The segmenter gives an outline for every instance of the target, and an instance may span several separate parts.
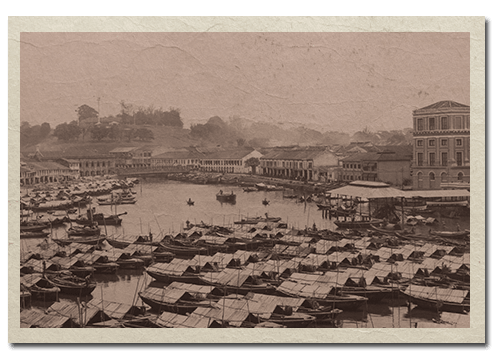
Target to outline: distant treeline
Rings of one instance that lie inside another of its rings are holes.
[[[205,123],[194,124],[190,128],[190,134],[193,139],[197,140],[199,145],[207,145],[214,144],[224,146],[250,146],[256,148],[292,145],[310,146],[323,145],[346,145],[352,142],[369,142],[375,145],[404,145],[412,143],[412,132],[410,128],[402,130],[372,132],[367,128],[352,135],[342,132],[320,132],[303,126],[288,129],[269,123],[251,121],[236,117],[232,117],[226,122],[217,116],[213,116]]]
[[[351,142],[369,142],[373,144],[399,145],[410,144],[412,140],[412,129],[372,132],[367,128],[352,135],[342,132],[329,131],[323,133],[303,126],[292,128],[285,128],[272,123],[252,121],[236,116],[230,117],[228,121],[224,121],[218,116],[212,116],[207,122],[190,125],[189,136],[193,145],[203,146],[248,147],[258,148],[293,145],[308,146],[331,145],[345,145]],[[175,129],[182,130],[183,124],[179,108],[170,108],[167,112],[161,108],[137,106],[121,101],[120,105],[121,109],[119,113],[113,116],[100,117],[95,109],[85,104],[78,107],[75,111],[77,115],[77,120],[60,124],[54,129],[46,122],[41,125],[30,126],[26,121],[21,124],[21,147],[35,145],[43,141],[51,134],[61,141],[130,141],[134,140],[151,141],[156,137],[150,127],[157,126],[173,127],[172,131],[175,136]]]

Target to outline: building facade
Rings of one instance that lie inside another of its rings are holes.
[[[412,167],[413,189],[439,189],[445,185],[456,184],[460,186],[468,185],[470,181],[470,107],[453,101],[442,101],[413,111],[413,163]]]
[[[231,173],[251,173],[252,168],[245,163],[251,158],[261,159],[262,155],[259,151],[252,149],[244,149],[238,148],[236,149],[223,149],[208,151],[203,151],[200,157],[199,167],[201,171]]]
[[[375,153],[373,152],[355,154],[342,159],[342,172],[341,181],[348,182],[357,180],[383,182],[397,187],[405,186],[411,183],[411,155],[402,153],[398,154],[394,152],[387,151]]]
[[[77,178],[78,176],[73,170],[56,162],[46,161],[28,161],[26,162],[21,162],[20,173],[20,185],[23,186],[35,185],[45,183],[61,182]]]
[[[336,178],[335,174],[335,170],[339,165],[339,157],[333,152],[326,147],[280,147],[270,152],[261,158],[260,164],[263,175],[288,179],[319,181],[321,177],[329,177]],[[326,179],[324,181],[336,181]]]

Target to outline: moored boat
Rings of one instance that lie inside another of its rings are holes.
[[[384,221],[382,220],[377,219],[373,219],[371,220],[366,220],[342,221],[334,221],[338,228],[347,229],[365,229],[370,228],[374,225],[379,225]]]
[[[426,309],[440,312],[444,311],[454,313],[466,313],[470,311],[470,293],[468,290],[464,290],[423,286],[417,285],[410,285],[401,293],[408,298],[408,302],[415,304],[424,309]]]
[[[46,277],[52,284],[60,289],[62,294],[63,293],[82,296],[90,294],[96,287],[96,283],[91,281],[88,277],[84,279],[73,275],[66,275],[62,274],[58,275],[53,275],[47,274]]]
[[[445,238],[462,239],[470,235],[470,231],[469,230],[459,231],[434,231],[430,230],[429,234],[436,236],[442,237]]]
[[[236,203],[236,194],[232,193],[234,192],[228,193],[223,193],[222,189],[220,192],[216,194],[216,198],[219,202],[226,203]]]

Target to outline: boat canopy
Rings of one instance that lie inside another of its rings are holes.
[[[349,184],[349,185],[328,191],[326,192],[332,195],[337,195],[370,200],[370,199],[389,198],[396,198],[405,197],[405,192],[401,190],[391,187],[387,184],[378,182],[360,181],[356,181]]]
[[[455,197],[470,197],[470,192],[464,189],[458,189],[454,190],[414,190],[404,191],[404,198],[432,198]]]
[[[465,290],[451,289],[447,288],[447,289],[442,288],[430,287],[415,285],[410,285],[405,289],[405,294],[409,295],[415,298],[420,298],[453,303],[463,303],[464,300],[469,292],[470,291]]]

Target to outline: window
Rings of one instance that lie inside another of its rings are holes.
[[[448,176],[446,172],[442,172],[444,173],[441,173],[441,183],[447,183],[448,181]]]
[[[454,121],[454,129],[463,129],[462,118],[461,116],[455,116]]]
[[[441,156],[441,165],[443,166],[447,166],[447,153],[445,152],[443,152]]]
[[[448,118],[446,117],[441,117],[441,129],[444,130],[449,129],[448,120]]]
[[[417,147],[423,147],[423,140],[417,140]]]
[[[435,130],[435,118],[429,118],[429,130]]]
[[[435,166],[435,153],[429,153],[429,166]]]
[[[429,175],[429,180],[431,181],[435,181],[435,174],[432,172],[430,172]]]
[[[423,131],[424,127],[423,119],[422,118],[418,118],[420,119],[417,119],[417,130],[419,131]]]
[[[435,145],[435,140],[431,139],[430,141],[429,139],[429,145],[430,147],[434,147]]]
[[[462,166],[462,152],[457,152],[456,157],[457,166]]]
[[[418,188],[421,189],[423,188],[423,176],[422,172],[419,172],[417,175],[418,184]]]
[[[469,129],[470,129],[470,116],[467,116],[466,119],[466,125],[465,125],[466,127],[464,128]]]
[[[447,146],[448,144],[447,139],[442,139],[441,142],[441,146]]]
[[[458,181],[463,181],[463,173],[461,172],[459,172],[457,176]]]
[[[458,138],[460,139],[456,139],[456,146],[462,146],[462,139]]]
[[[417,153],[417,166],[423,166],[423,153]]]

